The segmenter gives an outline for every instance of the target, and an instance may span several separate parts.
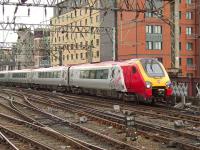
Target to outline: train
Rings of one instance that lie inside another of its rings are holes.
[[[172,84],[168,75],[163,65],[158,60],[151,58],[140,58],[136,59],[132,59],[124,61],[118,62],[113,61],[97,63],[55,67],[34,69],[30,69],[7,71],[0,71],[0,84],[8,86],[17,86],[38,89],[38,88],[50,90],[55,90],[65,92],[69,92],[79,94],[87,94],[100,96],[105,97],[109,97],[126,100],[142,100],[150,102],[154,102],[158,100],[167,100],[168,97],[172,95]]]

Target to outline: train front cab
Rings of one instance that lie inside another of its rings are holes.
[[[147,99],[154,99],[152,100],[161,99],[165,99],[171,95],[172,95],[172,85],[168,75],[164,67],[161,63],[154,59],[140,59],[138,65],[141,71],[142,76],[144,80],[145,86],[144,98]]]
[[[150,101],[158,99],[165,99],[172,94],[172,89],[170,80],[167,73],[164,68],[163,65],[156,60],[154,59],[140,59],[135,62],[123,69],[124,70],[125,82],[127,89],[128,93],[132,93],[137,95],[139,99]]]

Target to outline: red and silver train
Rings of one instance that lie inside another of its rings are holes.
[[[132,99],[132,98],[143,99],[147,101],[153,101],[157,99],[164,99],[173,94],[170,80],[167,73],[165,69],[161,63],[155,59],[148,59],[142,58],[140,59],[133,59],[121,62],[107,62],[91,64],[86,64],[71,66],[54,67],[50,68],[30,69],[24,70],[4,71],[0,72],[0,83],[5,85],[16,86],[23,86],[33,88],[43,88],[51,90],[56,90],[69,92],[76,93],[86,93],[94,95],[117,98]]]

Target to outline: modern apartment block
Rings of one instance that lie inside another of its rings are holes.
[[[151,57],[156,58],[161,61],[168,70],[171,68],[171,39],[170,26],[164,22],[152,13],[147,13],[143,14],[141,13],[138,15],[134,13],[129,13],[123,12],[122,14],[118,14],[118,59],[123,60],[133,58],[147,57]],[[179,60],[181,72],[181,76],[199,76],[200,65],[199,48],[199,9],[200,5],[198,0],[179,0],[179,50],[180,56]],[[164,9],[163,8],[162,13],[166,18],[170,18],[170,5],[166,5],[164,4],[168,3],[161,0],[156,0],[157,7],[159,7],[165,5]]]
[[[94,27],[102,27],[108,25],[112,27],[114,26],[114,18],[109,16],[113,15],[110,13],[104,17],[104,12],[97,10],[91,10],[83,8],[77,9],[71,9],[75,5],[74,0],[67,0],[57,4],[60,6],[66,7],[66,9],[62,9],[54,8],[54,16],[51,20],[52,30],[56,28],[60,25],[65,25],[69,27],[67,31],[65,30],[61,32],[60,31],[56,32],[51,32],[50,36],[51,54],[51,66],[64,65],[73,64],[90,63],[94,63],[96,62],[112,60],[113,50],[112,41],[112,37],[110,40],[111,35],[106,34],[108,33],[100,32],[89,32],[97,29]],[[88,1],[82,0],[79,0],[75,2],[77,6],[82,6],[86,7],[90,5],[88,5]],[[76,25],[79,29],[73,30]],[[86,32],[84,28],[88,28]],[[91,26],[91,29],[88,27]],[[98,5],[99,3],[95,4]]]

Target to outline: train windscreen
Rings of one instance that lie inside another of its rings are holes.
[[[164,77],[165,75],[163,70],[161,66],[158,61],[157,61],[153,59],[145,59],[141,60],[142,65],[145,71],[149,77]]]

